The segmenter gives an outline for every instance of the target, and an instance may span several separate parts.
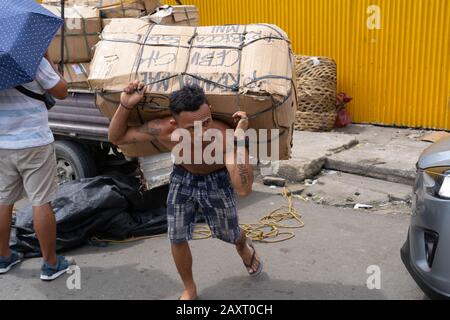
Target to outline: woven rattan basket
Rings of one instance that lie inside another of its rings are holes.
[[[336,64],[332,59],[321,57],[297,56],[296,59],[296,67],[298,94],[298,110],[305,112],[314,112],[318,113],[336,111],[336,94],[337,72]]]
[[[328,131],[333,130],[337,115],[337,111],[328,112],[324,113],[308,112],[297,111],[296,113],[295,130],[306,131],[313,131],[317,132],[324,131]]]
[[[336,63],[331,59],[323,57],[296,56],[296,68],[298,99],[298,103],[295,129],[309,131],[328,131],[333,129],[337,115],[336,102],[336,93],[337,71]]]

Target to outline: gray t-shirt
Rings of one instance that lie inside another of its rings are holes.
[[[44,102],[28,97],[21,93],[15,89],[0,90],[0,149],[21,149],[42,146],[52,143],[54,138],[48,124],[48,113]],[[34,81],[23,85],[27,89],[37,93],[42,94],[47,90],[52,88],[60,81],[60,77],[53,69],[49,62],[44,57],[38,68]]]

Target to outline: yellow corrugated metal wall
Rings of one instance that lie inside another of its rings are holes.
[[[194,4],[198,6],[202,25],[229,24],[242,24],[262,22],[277,24],[289,34],[295,53],[318,56],[327,56],[335,59],[338,65],[338,90],[346,92],[354,98],[349,107],[355,122],[374,123],[402,126],[450,129],[450,0],[184,0],[182,4]],[[369,30],[367,20],[372,16],[368,9],[372,4],[380,7],[381,29]],[[166,4],[175,4],[175,1],[167,0]]]

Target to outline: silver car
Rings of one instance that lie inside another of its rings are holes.
[[[429,298],[436,299],[450,299],[450,137],[439,141],[431,146],[423,152],[417,165],[417,175],[414,190],[411,221],[407,239],[401,250],[401,255],[403,262],[414,279]]]

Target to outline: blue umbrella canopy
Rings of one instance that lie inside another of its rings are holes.
[[[53,14],[33,0],[0,0],[0,89],[11,88],[24,83],[31,82],[34,78],[39,64],[43,56],[59,28],[63,25],[63,20]]]

